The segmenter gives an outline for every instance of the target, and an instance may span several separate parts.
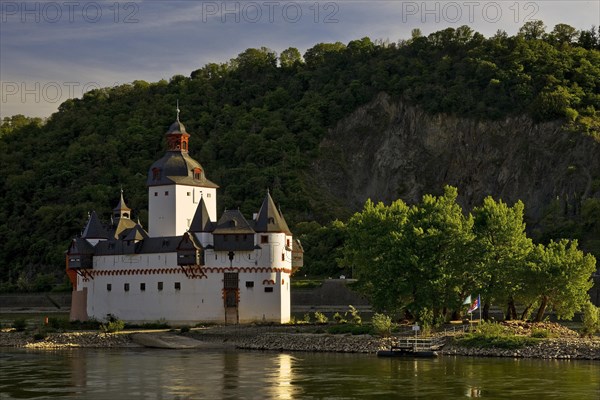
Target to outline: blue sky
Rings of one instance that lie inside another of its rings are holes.
[[[501,28],[513,35],[527,20],[542,19],[550,31],[556,23],[567,23],[579,29],[588,29],[600,22],[600,1],[525,1],[507,0],[485,1],[271,1],[97,1],[77,0],[29,2],[0,0],[0,117],[19,113],[31,116],[48,117],[67,97],[80,97],[84,91],[97,87],[112,86],[137,80],[155,81],[181,74],[186,76],[207,63],[228,61],[247,48],[265,46],[279,53],[289,47],[296,47],[302,52],[320,42],[348,41],[366,36],[393,41],[408,38],[413,28],[420,28],[424,34],[450,27],[467,25],[489,37]]]

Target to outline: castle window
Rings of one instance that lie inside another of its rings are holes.
[[[130,288],[130,287],[129,283],[125,283],[124,286],[124,291],[128,292]]]
[[[273,217],[269,217],[268,220],[268,224],[274,224],[275,222]]]
[[[157,289],[158,287],[158,291],[162,291],[163,289],[163,282],[158,282]]]
[[[183,150],[187,150],[187,142],[183,141],[182,144],[182,146]]]
[[[245,286],[248,288],[253,288],[254,286],[254,281],[246,281]]]
[[[153,176],[153,180],[160,180],[161,174],[161,172],[159,168],[153,168],[152,171]]]
[[[265,287],[264,290],[265,293],[269,293],[273,292],[273,287]]]
[[[194,168],[193,173],[193,178],[196,180],[200,180],[201,176],[201,169],[199,168]]]
[[[239,242],[239,235],[235,235],[235,241],[238,242]]]
[[[175,290],[180,290],[181,288],[181,283],[179,282],[175,282],[174,285]]]
[[[268,243],[268,236],[266,235],[261,235],[260,239],[260,243],[263,244]]]
[[[285,255],[283,252],[281,256],[281,261],[285,261]]]
[[[191,192],[187,192],[187,195],[188,197],[191,196]]]
[[[112,284],[108,283],[110,284],[107,284],[107,291],[111,291],[112,289]]]
[[[155,197],[159,195],[158,194],[157,192],[154,192],[154,195]]]
[[[288,244],[286,244],[288,248],[289,246],[290,248],[290,239],[287,239],[286,243]]]
[[[207,198],[210,198],[211,196],[211,195],[209,192],[207,195]]]
[[[167,191],[165,191],[165,196],[168,196],[169,194],[169,192]]]
[[[144,291],[146,290],[146,286],[145,283],[140,283],[140,291]]]

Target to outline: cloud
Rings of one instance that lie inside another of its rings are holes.
[[[0,11],[0,81],[5,82],[24,82],[28,84],[55,82],[94,82],[109,86],[138,79],[153,81],[179,74],[186,75],[209,62],[225,62],[249,47],[268,47],[279,52],[287,47],[296,47],[302,52],[319,42],[348,41],[366,36],[394,41],[408,37],[414,27],[426,34],[451,26],[467,25],[489,37],[501,28],[512,34],[528,19],[542,19],[550,29],[560,21],[586,30],[596,22],[600,7],[596,1],[479,2],[345,1],[326,2],[314,1],[165,1],[99,2],[79,1],[76,9],[70,10],[61,2],[26,3],[16,2],[2,1]],[[34,116],[48,116],[59,104],[33,104],[19,100],[19,95],[2,100],[1,115],[6,116],[16,112]],[[47,4],[59,5],[61,16],[53,8]]]

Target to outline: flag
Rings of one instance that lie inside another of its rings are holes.
[[[469,295],[464,301],[462,304],[463,305],[470,305],[472,300],[471,299],[471,295]]]
[[[480,307],[480,295],[478,295],[478,297],[469,308],[467,312],[467,313],[471,313],[476,310]]]

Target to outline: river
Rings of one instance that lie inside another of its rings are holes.
[[[493,399],[600,399],[600,363],[591,361],[442,357],[435,359],[379,359],[373,355],[357,354],[258,352],[242,351],[193,351],[145,349],[80,349],[53,351],[36,351],[20,349],[0,349],[0,399],[49,398],[105,399],[331,399],[373,398],[378,399],[402,398],[443,399],[474,397]]]

